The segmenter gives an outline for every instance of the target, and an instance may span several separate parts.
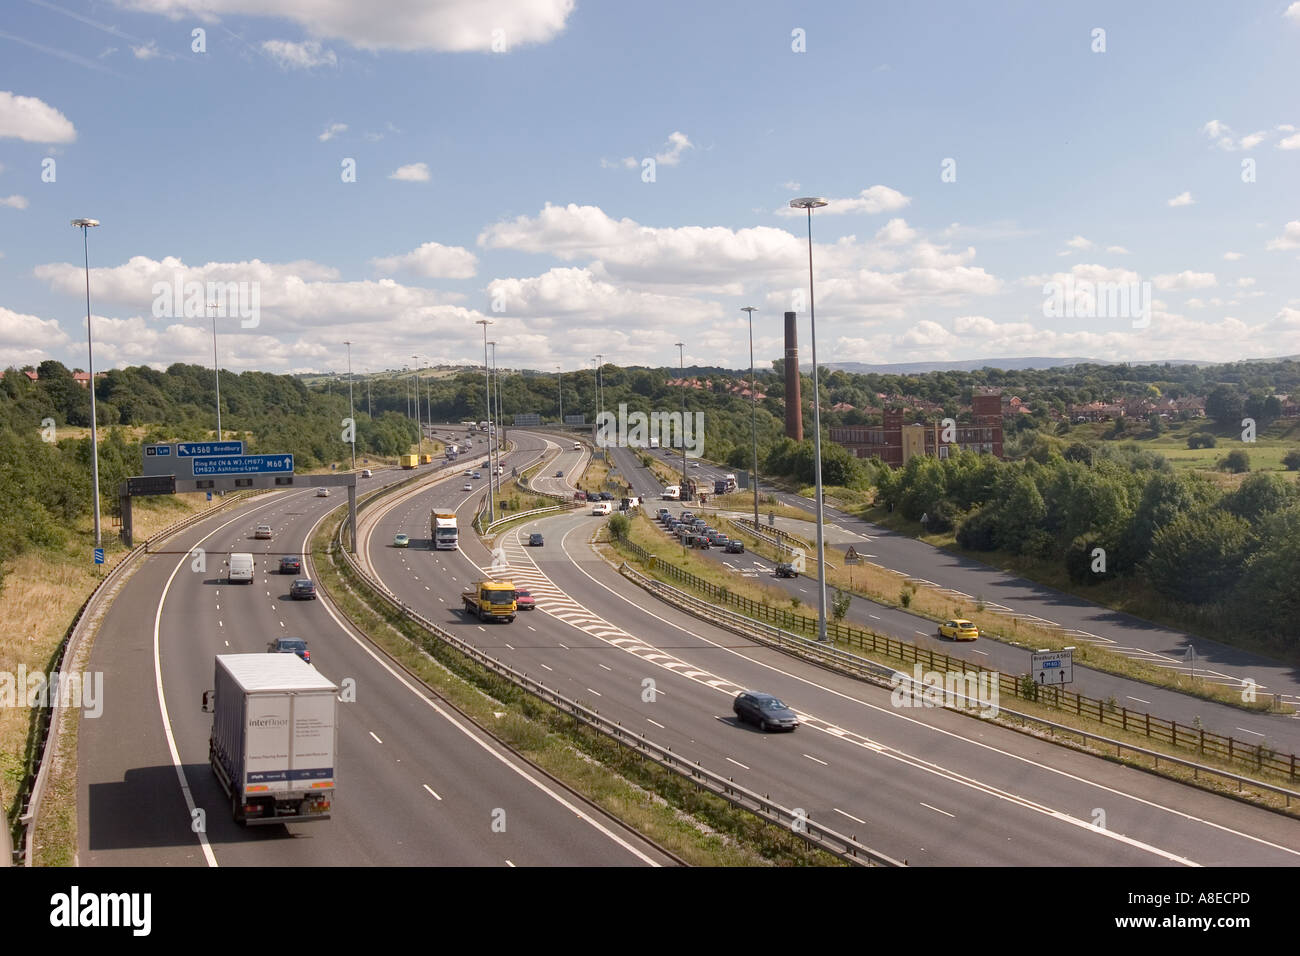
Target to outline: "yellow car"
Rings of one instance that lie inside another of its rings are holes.
[[[939,625],[938,631],[940,637],[945,637],[955,640],[976,640],[979,636],[979,629],[971,621],[955,619]]]

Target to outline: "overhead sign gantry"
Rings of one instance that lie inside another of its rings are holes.
[[[356,472],[314,475],[298,475],[294,473],[294,457],[290,454],[246,455],[243,441],[209,441],[150,444],[143,448],[142,475],[129,478],[119,486],[122,520],[121,539],[128,548],[133,544],[131,497],[196,492],[214,492],[330,486],[348,488],[349,519],[354,543],[356,523]]]

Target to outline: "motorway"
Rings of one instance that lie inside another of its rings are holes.
[[[1119,705],[1135,712],[1147,712],[1192,727],[1198,718],[1206,729],[1251,745],[1265,744],[1277,751],[1300,753],[1300,719],[1293,715],[1249,711],[1075,664],[1072,690],[1102,701],[1114,697]],[[845,621],[1007,674],[1029,673],[1031,649],[994,640],[961,643],[938,639],[934,621],[900,609],[853,597]],[[868,561],[935,582],[946,579],[942,567],[975,563],[827,509],[826,548],[828,555],[838,555],[851,544]],[[715,549],[695,552],[746,578],[756,579],[802,599],[809,616],[816,617],[817,583],[815,578],[781,579],[773,576],[774,562],[755,554],[729,555]],[[612,448],[611,455],[624,479],[652,496],[647,509],[652,514],[662,504],[677,514],[693,503],[655,502],[662,486],[629,448]],[[1113,640],[1123,639],[1135,647],[1150,636],[1153,626],[1137,621],[1136,633],[1123,633],[1127,616],[1101,608],[1115,622],[1110,628]],[[890,565],[888,542],[903,541],[916,545],[905,566]],[[778,518],[776,525],[808,539],[815,534],[811,523]],[[703,462],[700,469],[690,473],[710,486],[724,472]],[[1039,587],[980,565],[984,574],[1013,580],[1017,589]],[[776,494],[784,503],[812,507],[805,499],[784,493]],[[967,583],[968,593],[988,595],[988,585]],[[710,513],[695,504],[696,513]],[[1258,677],[1263,670],[1251,670]]]
[[[167,541],[166,550],[143,559],[103,618],[88,667],[104,673],[106,703],[102,718],[80,722],[78,787],[79,865],[181,865],[663,865],[671,859],[497,743],[379,654],[322,600],[294,602],[286,598],[291,577],[274,574],[281,554],[305,554],[312,531],[341,498],[316,499],[309,490],[268,494],[202,521]],[[282,636],[307,638],[318,670],[335,682],[354,681],[356,701],[339,704],[337,793],[331,820],[241,829],[231,818],[228,801],[208,764],[208,738],[212,717],[200,711],[201,694],[212,686],[215,654],[265,652],[269,641]],[[223,557],[230,551],[253,551],[258,569],[253,586],[226,584]],[[359,482],[361,492],[411,476],[395,470]],[[265,521],[274,528],[273,540],[252,540],[252,528]],[[206,568],[197,570],[191,551],[206,549]]]
[[[468,504],[458,485],[449,482],[375,506],[359,534],[364,560],[396,595],[445,628],[515,667],[711,769],[913,865],[1296,865],[1300,860],[1300,824],[1273,813],[1049,744],[948,710],[894,707],[889,691],[826,672],[652,601],[596,556],[587,542],[602,522],[583,511],[538,517],[506,531],[495,545],[509,566],[499,574],[531,588],[540,606],[509,624],[483,625],[459,611],[459,590],[482,574],[493,556],[473,537],[463,537],[461,551],[427,551],[429,510]],[[769,735],[736,723],[731,713],[732,696],[746,686],[782,695],[801,715],[805,724],[795,734]],[[516,429],[511,433],[522,454],[542,454],[548,440]],[[392,535],[404,531],[414,537],[410,550],[391,548]],[[523,546],[532,530],[545,532],[545,548]]]

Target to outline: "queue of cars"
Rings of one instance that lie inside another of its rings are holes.
[[[744,553],[744,543],[739,539],[730,538],[719,530],[711,527],[705,519],[695,516],[691,511],[683,511],[679,517],[674,517],[667,508],[660,508],[658,514],[659,520],[669,532],[677,536],[685,546],[701,549],[720,547],[729,553]]]

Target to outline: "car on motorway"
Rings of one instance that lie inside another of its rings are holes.
[[[557,478],[563,478],[565,473],[561,470],[556,470],[554,477]]]
[[[544,541],[543,534],[539,532],[530,533],[528,542],[529,546],[544,546]]]
[[[473,491],[473,485],[467,482],[463,486],[463,491]]]
[[[690,467],[695,468],[699,468],[701,467],[699,461],[695,461],[690,463]]]
[[[737,695],[733,703],[733,710],[736,715],[737,723],[753,722],[760,730],[779,729],[794,731],[799,723],[797,715],[781,700],[773,695],[747,690]]]
[[[798,577],[798,572],[791,562],[779,562],[775,568],[775,576],[785,578],[794,578]]]
[[[949,638],[953,640],[976,640],[979,636],[978,627],[968,620],[960,619],[953,619],[939,625],[938,630],[939,636]]]
[[[257,539],[271,539],[273,535],[272,527],[268,524],[260,524],[255,527],[254,538]]]
[[[684,510],[680,514],[681,520],[688,522],[695,520],[695,516],[692,511]]]
[[[745,551],[744,543],[738,539],[729,539],[725,544],[724,549],[726,553],[744,553]]]
[[[363,469],[360,474],[360,477],[364,479],[373,478],[373,473],[371,469]]]
[[[535,599],[531,594],[529,590],[524,588],[516,588],[516,605],[519,610],[536,610],[536,605]]]
[[[298,638],[278,638],[268,645],[268,653],[291,653],[295,654],[307,663],[311,664],[311,655],[306,641]]]
[[[317,596],[315,584],[309,578],[297,578],[292,584],[290,590],[290,598],[295,600],[302,599],[306,599],[315,600]]]
[[[321,486],[323,487],[318,487],[315,493],[316,497],[330,497],[330,492],[328,488]]]
[[[485,460],[481,463],[480,468],[491,468],[489,460]]]
[[[706,550],[710,549],[712,545],[707,535],[700,533],[693,534],[693,539],[691,546],[697,549]]]
[[[590,514],[596,516],[610,515],[612,511],[612,505],[608,502],[602,500],[595,503]]]
[[[585,501],[589,499],[585,491],[579,490],[574,492],[574,501]]]
[[[728,536],[715,529],[711,529],[706,532],[711,544],[718,546],[725,546],[729,541]]]
[[[241,553],[231,553],[228,560],[227,583],[242,582],[251,584],[254,580],[255,570],[254,560],[251,553],[245,552]]]
[[[394,538],[393,546],[397,548],[408,548],[410,541],[409,535],[405,533],[397,533]]]
[[[476,479],[481,479],[482,476],[480,471],[474,471],[472,474],[472,478],[478,480]]]
[[[302,570],[301,561],[299,557],[293,556],[283,556],[279,562],[279,574],[301,574]]]

